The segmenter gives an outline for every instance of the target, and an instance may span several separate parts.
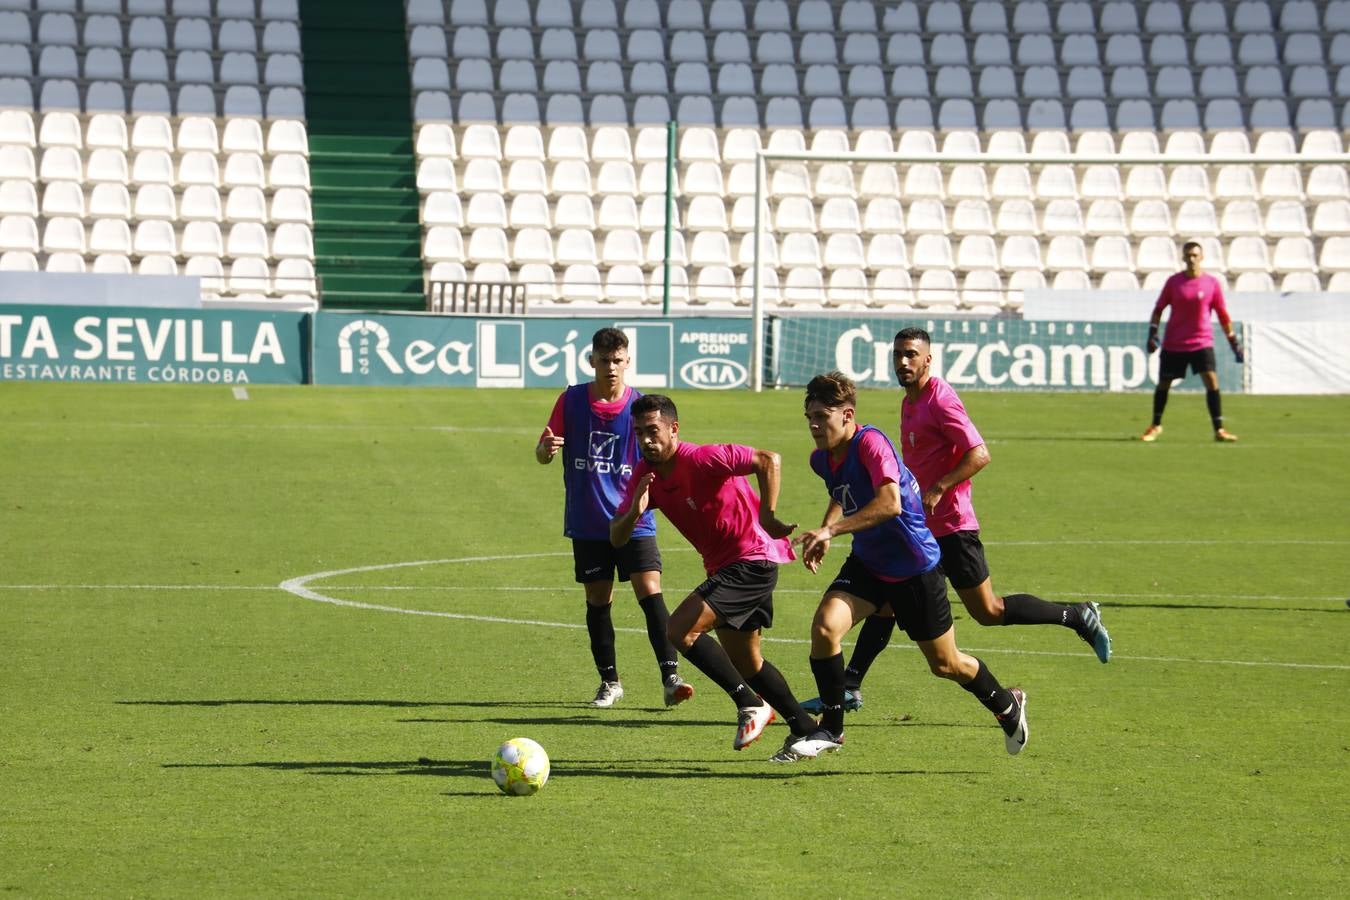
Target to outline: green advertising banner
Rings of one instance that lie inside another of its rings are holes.
[[[320,311],[315,315],[314,383],[494,387],[561,387],[590,379],[595,374],[587,359],[594,331],[612,325],[627,333],[632,361],[626,381],[645,392],[675,389],[725,390],[749,386],[750,328],[749,320],[712,318],[649,319],[481,318],[416,314],[375,314]]]
[[[932,335],[932,372],[958,388],[987,390],[1054,391],[1152,391],[1157,382],[1159,354],[1146,354],[1147,323],[1054,322],[1007,319],[953,319],[872,317],[775,317],[768,325],[772,381],[776,385],[804,385],[816,374],[836,368],[865,388],[896,385],[891,359],[894,335],[902,328],[916,325]],[[1220,329],[1215,325],[1216,363],[1222,391],[1244,392],[1243,368],[1236,364]],[[1178,389],[1200,389],[1199,379],[1192,375],[1177,384]]]
[[[132,307],[103,307],[0,305],[0,380],[133,382],[210,384],[303,383],[307,375],[308,313],[278,311],[171,309]]]

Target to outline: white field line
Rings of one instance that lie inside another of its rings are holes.
[[[0,584],[2,591],[120,590],[143,591],[270,591],[279,588],[300,598],[337,606],[426,617],[580,630],[583,624],[412,609],[336,598],[310,588],[311,582],[364,572],[477,562],[568,557],[567,551],[542,553],[465,557],[449,559],[423,560],[349,568],[309,574],[285,580],[278,585],[108,584]],[[1350,671],[1350,665],[1176,657],[1134,656],[1116,654],[1117,660],[1191,663],[1276,668]],[[1287,600],[1311,602],[1339,602],[1340,598],[1327,596],[1198,594],[1124,594],[1116,593],[1080,594],[1075,596],[1130,599],[1203,599]],[[324,585],[326,591],[485,591],[482,587],[450,586],[352,585]],[[973,652],[1036,656],[1067,657],[1083,654],[1058,651],[1036,651],[970,647]],[[500,587],[485,589],[497,592],[558,592],[554,587]],[[802,645],[810,642],[804,640],[764,636],[764,640],[772,643]],[[816,594],[815,590],[785,589],[779,593]],[[617,628],[621,632],[645,635],[645,629]],[[908,645],[897,645],[902,649],[915,649]],[[1123,543],[1163,543],[1140,541]]]
[[[250,585],[198,584],[125,584],[0,584],[0,591],[55,591],[76,590],[99,591],[223,591],[266,592],[285,586],[268,584]],[[1141,600],[1230,600],[1340,603],[1344,598],[1328,595],[1274,595],[1230,594],[1085,592],[1071,591],[1074,598]],[[323,588],[329,591],[430,592],[457,593],[557,593],[562,589],[555,586],[503,586],[328,584]],[[818,595],[820,590],[793,588],[778,588],[774,594]]]
[[[404,425],[377,422],[363,423],[232,423],[210,422],[102,422],[90,420],[86,421],[33,421],[10,423],[17,426],[122,428],[137,429],[152,428],[156,429],[175,428],[196,430],[287,431],[356,431],[379,430],[448,432],[452,433],[525,434],[537,435],[542,429],[531,426],[508,427],[502,426]]]
[[[468,427],[445,425],[399,425],[381,422],[357,423],[238,423],[163,421],[22,420],[8,423],[12,426],[66,427],[71,428],[174,428],[236,430],[326,430],[343,431],[377,429],[408,431],[428,430],[461,433],[537,434],[542,427],[528,426],[490,426]],[[1313,439],[1300,446],[1339,446],[1350,435],[1348,431],[1319,430],[1315,431],[1280,432],[1278,446],[1286,446],[1288,439]],[[986,442],[992,444],[1007,444],[1021,441],[1034,442],[1048,440],[1043,433],[1009,433],[991,437],[986,434]],[[1137,440],[1135,431],[1090,431],[1076,434],[1083,439],[1119,438],[1123,442]],[[1158,444],[1147,452],[1179,449],[1190,453],[1195,443]],[[1259,439],[1243,439],[1240,449],[1276,447]],[[1064,438],[1054,437],[1055,442],[1063,442]]]
[[[411,609],[334,598],[308,587],[310,582],[356,573],[422,566],[510,559],[568,556],[565,552],[491,557],[471,557],[374,565],[315,573],[284,580],[279,587],[303,599],[346,607],[410,615],[511,624],[521,624],[578,630],[586,627],[581,624],[507,618]],[[1296,669],[1350,671],[1350,665],[1170,657],[1136,657],[1117,655],[1119,660],[1191,663]],[[971,647],[976,652],[1044,656],[1078,656],[1082,654],[1052,651],[1029,651]],[[804,640],[765,637],[767,642],[800,645],[810,643]],[[624,633],[646,634],[645,629],[621,628]]]
[[[1140,600],[1201,600],[1286,601],[1340,603],[1343,598],[1327,595],[1257,595],[1088,592],[1072,591],[1073,598]],[[186,584],[164,585],[122,584],[0,584],[0,591],[119,590],[172,591],[198,590],[205,591],[269,591],[277,589],[278,585],[198,585]],[[426,585],[327,584],[324,590],[335,591],[518,593],[558,593],[561,589],[555,586],[494,586]],[[818,595],[820,591],[812,589],[778,588],[774,594]]]

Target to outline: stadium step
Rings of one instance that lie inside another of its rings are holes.
[[[359,133],[349,133],[340,135],[326,134],[311,137],[310,146],[311,153],[334,154],[357,154],[367,157],[373,154],[401,155],[412,161],[415,148],[409,134],[395,134],[391,135]]]
[[[331,309],[420,310],[425,308],[419,205],[412,140],[411,99],[404,14],[401,4],[374,4],[358,0],[301,0],[301,29],[308,127],[316,270],[324,286],[323,305]]]
[[[373,272],[364,267],[354,268],[348,272],[343,272],[339,267],[332,267],[324,282],[325,299],[330,292],[353,292],[399,294],[414,290],[420,292],[422,288],[422,279],[420,274],[412,276]]]
[[[355,257],[392,260],[398,259],[420,261],[420,245],[415,241],[410,242],[404,237],[392,237],[383,239],[366,235],[358,236],[352,235],[343,237],[327,237],[323,243],[322,251],[325,255]]]
[[[415,194],[415,173],[411,170],[401,171],[388,167],[379,167],[367,165],[332,164],[329,160],[311,158],[311,181],[313,186],[343,187],[408,188]]]
[[[335,228],[345,227],[368,226],[372,231],[387,229],[411,227],[420,232],[420,225],[417,211],[400,204],[374,203],[353,203],[340,200],[321,200],[317,195],[312,198],[313,214],[326,220]],[[344,195],[343,200],[351,201],[350,195]]]

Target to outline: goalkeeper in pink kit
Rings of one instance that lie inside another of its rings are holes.
[[[1233,328],[1220,283],[1214,276],[1201,272],[1203,250],[1197,242],[1187,242],[1181,249],[1186,268],[1170,277],[1164,285],[1151,316],[1147,349],[1150,354],[1159,348],[1158,333],[1163,310],[1170,306],[1171,314],[1162,340],[1158,384],[1154,395],[1152,423],[1141,436],[1143,442],[1155,442],[1162,432],[1162,420],[1172,381],[1184,377],[1189,369],[1200,377],[1206,391],[1206,402],[1217,442],[1234,442],[1238,438],[1224,429],[1210,320],[1211,313],[1216,314],[1238,363],[1244,363],[1243,348]]]

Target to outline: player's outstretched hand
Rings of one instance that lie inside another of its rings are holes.
[[[801,558],[806,568],[813,574],[817,572],[829,547],[830,541],[827,526],[804,532],[793,540],[793,544],[801,548]]]
[[[1245,353],[1240,341],[1235,335],[1230,341],[1230,345],[1234,354],[1236,363],[1241,364],[1245,363]]]

